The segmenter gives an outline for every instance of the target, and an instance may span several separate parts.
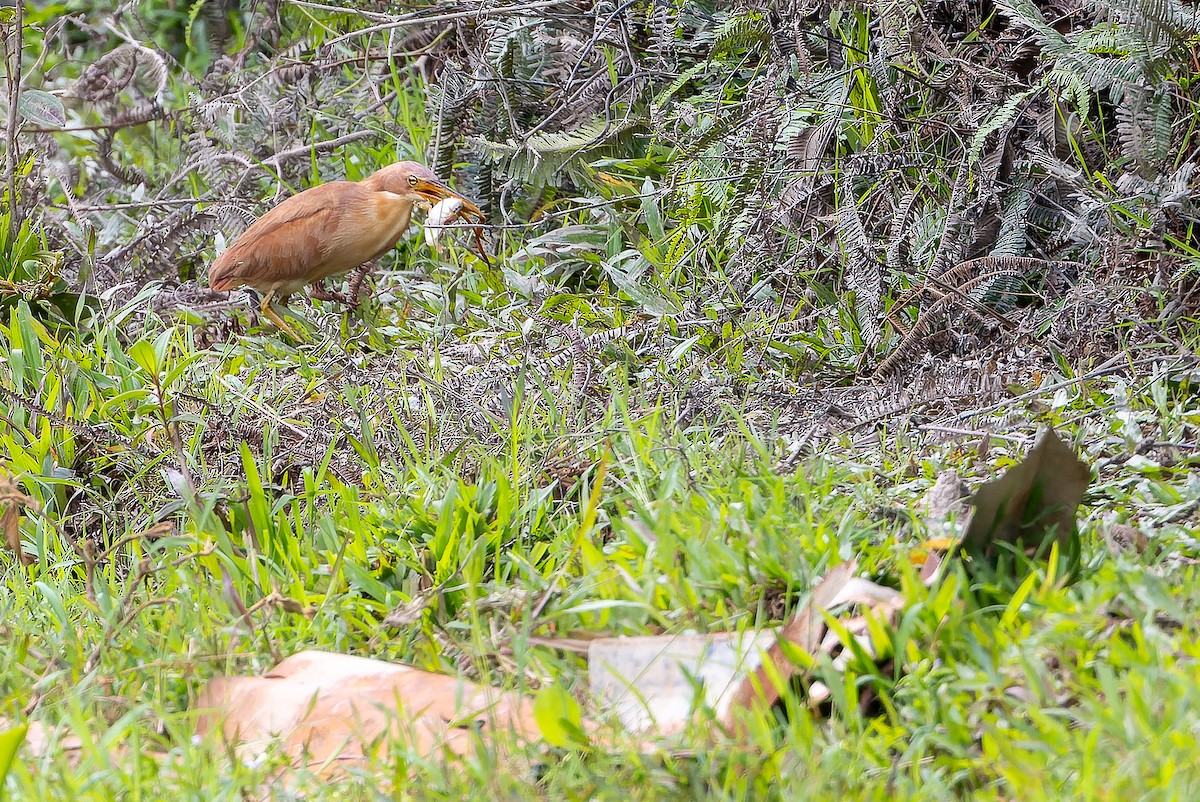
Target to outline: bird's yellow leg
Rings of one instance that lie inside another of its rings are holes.
[[[295,341],[303,341],[303,339],[279,314],[272,306],[272,302],[276,294],[276,290],[272,289],[263,295],[260,307],[260,312],[279,328]]]

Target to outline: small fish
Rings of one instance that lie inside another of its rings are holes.
[[[440,251],[438,241],[445,229],[460,219],[472,224],[478,250],[485,263],[492,266],[483,242],[481,224],[487,220],[482,214],[464,208],[463,200],[453,197],[447,197],[430,208],[424,227],[424,237],[428,246],[435,251]]]
[[[461,199],[450,197],[440,201],[431,208],[426,219],[424,229],[424,237],[428,246],[436,251],[440,250],[438,243],[444,227],[453,222],[462,215],[463,205]]]

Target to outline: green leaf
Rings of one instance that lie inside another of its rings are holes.
[[[189,51],[195,52],[197,50],[193,36],[197,20],[206,5],[207,0],[199,0],[199,2],[195,2],[188,15],[185,39],[185,43]]]
[[[18,749],[23,741],[29,725],[23,724],[0,733],[0,795],[2,795],[2,785],[12,765]]]
[[[1012,627],[1016,621],[1021,608],[1028,598],[1039,577],[1036,573],[1031,572],[1013,595],[1000,620],[999,627],[1002,631]]]
[[[583,730],[582,712],[579,704],[563,686],[555,684],[547,687],[540,691],[534,701],[534,716],[542,735],[550,745],[565,748],[587,748],[588,740]]]
[[[658,243],[662,242],[666,237],[657,200],[654,196],[655,188],[651,179],[647,178],[643,183],[641,191],[642,195],[642,209],[646,220],[647,230],[653,242]]]
[[[128,355],[135,363],[141,367],[152,376],[157,376],[159,373],[159,364],[157,355],[153,344],[148,341],[141,340],[130,346],[128,350]]]
[[[63,127],[66,123],[66,116],[64,106],[58,98],[46,92],[38,90],[24,90],[20,95],[17,106],[20,116],[29,121],[45,126]]]

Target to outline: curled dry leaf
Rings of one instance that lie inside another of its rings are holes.
[[[938,475],[934,485],[927,491],[921,502],[921,506],[927,531],[931,538],[950,534],[947,530],[954,517],[962,518],[969,510],[968,503],[970,492],[965,483],[954,470],[942,470]]]
[[[912,563],[921,567],[921,579],[928,587],[934,583],[947,552],[957,544],[959,530],[954,525],[956,521],[964,524],[970,520],[970,509],[969,504],[970,490],[954,470],[944,470],[939,473],[934,485],[927,491],[919,506],[929,538],[911,553]]]
[[[1009,469],[1003,476],[980,487],[972,499],[973,513],[962,540],[962,549],[974,559],[994,563],[1003,550],[997,544],[1004,544],[1021,549],[1043,549],[1052,539],[1057,541],[1068,567],[1078,564],[1080,549],[1076,512],[1090,481],[1091,470],[1051,429],[1046,429],[1024,460]]]
[[[631,732],[666,736],[682,732],[698,707],[708,707],[727,731],[737,732],[747,708],[772,705],[799,669],[788,656],[788,645],[810,654],[831,654],[844,646],[825,624],[825,613],[850,604],[890,618],[905,602],[899,592],[854,575],[855,563],[846,563],[831,569],[813,591],[808,603],[782,629],[756,632],[598,639],[589,643],[589,667],[592,695]],[[844,623],[868,654],[872,653],[866,618],[862,615]]]
[[[219,732],[244,760],[256,760],[277,739],[295,767],[306,765],[324,777],[338,776],[346,769],[363,765],[373,756],[386,761],[390,745],[399,743],[427,758],[449,750],[460,755],[473,748],[478,737],[499,748],[540,738],[530,701],[514,693],[475,684],[460,678],[415,669],[408,666],[329,652],[307,651],[288,657],[262,677],[223,677],[212,680],[196,700],[199,733]]]
[[[35,500],[24,493],[11,475],[0,472],[0,505],[4,509],[0,516],[0,526],[3,530],[6,547],[15,554],[19,561],[27,565],[33,562],[35,558],[23,552],[19,525],[22,511],[35,504]]]
[[[1149,547],[1150,540],[1146,533],[1136,527],[1126,524],[1118,523],[1113,525],[1104,535],[1107,545],[1112,553],[1117,554],[1124,552],[1132,552],[1143,555]]]

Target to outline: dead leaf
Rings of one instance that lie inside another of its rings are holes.
[[[23,492],[14,480],[12,476],[6,473],[0,473],[0,502],[3,506],[3,513],[0,513],[0,527],[3,531],[6,547],[15,553],[21,563],[27,565],[33,563],[36,558],[23,552],[19,525],[22,511],[27,507],[35,504],[34,500]]]
[[[875,609],[900,609],[903,605],[903,598],[897,590],[876,583],[861,577],[851,576],[830,601],[822,602],[825,609],[832,610],[844,604],[866,605]],[[786,637],[787,627],[781,634]]]
[[[1040,549],[1053,534],[1069,567],[1078,563],[1080,549],[1076,513],[1090,480],[1090,469],[1051,429],[1047,429],[1023,461],[1009,469],[1003,476],[980,487],[972,499],[974,510],[962,541],[964,551],[976,559],[992,563],[1000,553],[997,544],[1009,544],[1022,549]]]
[[[697,705],[697,690],[703,704],[721,717],[733,701],[733,695],[745,675],[758,667],[765,652],[777,638],[772,631],[739,633],[688,634],[594,639],[588,645],[589,678],[592,697],[606,710],[615,714],[626,731],[637,734],[646,733],[668,736],[684,731]]]
[[[416,594],[407,602],[399,605],[389,612],[382,622],[382,626],[386,628],[399,629],[405,628],[421,621],[425,611],[431,604],[436,594],[443,590],[444,583]]]
[[[809,654],[817,653],[826,630],[823,614],[847,588],[857,567],[853,560],[832,568],[814,589],[807,604],[778,633],[774,643],[769,646],[760,665],[744,677],[737,688],[728,709],[718,716],[727,731],[739,726],[741,712],[755,705],[768,707],[777,701],[781,691],[780,684],[785,684],[795,675],[797,667],[785,654],[781,643],[786,642]]]
[[[73,766],[78,764],[84,741],[80,737],[65,730],[53,730],[41,721],[30,721],[23,746],[32,756],[39,759],[52,754],[65,755]],[[0,718],[0,729],[7,729],[7,724]]]
[[[1111,553],[1118,554],[1125,552],[1133,552],[1139,554],[1144,554],[1149,546],[1150,541],[1146,533],[1135,527],[1125,524],[1118,523],[1112,525],[1109,531],[1104,536]]]
[[[223,677],[212,680],[196,700],[199,733],[218,731],[245,761],[257,759],[277,738],[295,766],[307,765],[324,777],[336,776],[347,768],[364,765],[372,755],[386,761],[390,743],[403,743],[422,756],[431,757],[447,750],[461,755],[473,748],[477,736],[498,747],[540,739],[530,701],[516,694],[476,684],[457,677],[423,671],[409,666],[322,651],[307,651],[288,657],[262,677]]]
[[[947,535],[947,529],[953,517],[962,518],[969,512],[968,502],[970,490],[954,470],[942,470],[938,475],[934,485],[927,491],[921,502],[922,510],[928,536],[932,538]]]
[[[28,765],[31,771],[43,760],[61,758],[71,767],[78,767],[84,759],[84,739],[72,731],[68,723],[49,725],[42,721],[31,720],[26,722],[28,729],[21,747],[22,753],[32,759]],[[125,742],[113,742],[102,738],[97,742],[88,740],[102,750],[112,765],[125,764],[130,758],[129,748]],[[0,716],[0,731],[11,729],[20,722]],[[140,756],[161,759],[167,757],[164,753],[143,749]]]
[[[831,653],[840,643],[836,635],[830,641],[824,613],[845,604],[862,605],[872,609],[881,609],[886,615],[903,607],[905,601],[899,592],[854,575],[857,565],[851,561],[832,568],[814,590],[808,604],[786,625],[779,631],[777,640],[767,651],[766,659],[755,671],[744,678],[734,696],[732,704],[720,720],[727,729],[738,733],[740,726],[739,711],[756,706],[770,707],[779,699],[781,691],[798,672],[798,667],[785,655],[784,642],[808,654]],[[861,631],[866,635],[865,624]]]
[[[939,571],[945,560],[945,552],[935,551],[929,551],[921,565],[920,580],[927,587],[931,587],[937,580]]]
[[[670,736],[684,731],[697,707],[709,708],[726,731],[738,732],[746,708],[772,705],[799,669],[786,655],[785,642],[809,654],[830,653],[844,646],[825,624],[825,613],[848,604],[890,617],[905,604],[898,591],[855,576],[855,563],[845,563],[830,570],[811,594],[808,604],[778,631],[611,638],[598,638],[588,644],[590,680],[593,698],[618,717],[627,732]],[[844,623],[866,653],[872,653],[866,617],[860,616]]]

